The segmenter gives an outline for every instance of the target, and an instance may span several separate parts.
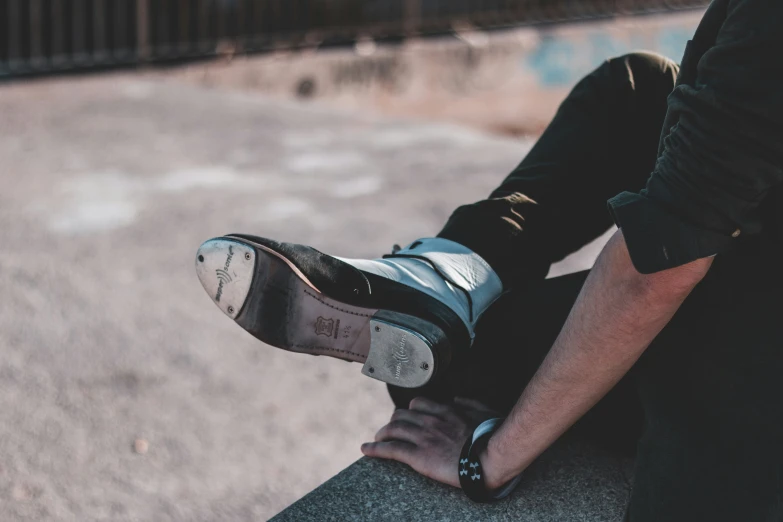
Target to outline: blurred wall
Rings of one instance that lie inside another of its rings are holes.
[[[456,36],[408,40],[398,45],[380,45],[369,39],[361,40],[351,49],[315,50],[298,52],[284,51],[257,57],[238,57],[230,61],[192,65],[166,74],[205,85],[247,89],[282,98],[297,98],[346,108],[371,109],[397,115],[449,120],[507,134],[537,134],[548,123],[560,102],[579,79],[607,58],[637,50],[649,50],[679,60],[702,15],[701,10],[666,14],[626,17],[609,20],[484,32],[457,28]]]
[[[415,35],[451,33],[455,27],[467,25],[482,29],[663,12],[705,7],[706,0],[228,0],[0,0],[0,78],[15,78],[27,75],[158,62],[162,63],[229,54],[319,46],[346,45],[365,35],[386,41],[398,41]]]

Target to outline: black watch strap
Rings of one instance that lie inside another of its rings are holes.
[[[465,443],[460,454],[459,467],[459,478],[461,487],[467,496],[472,500],[479,503],[487,503],[505,498],[517,485],[521,479],[521,474],[502,487],[496,490],[489,490],[486,486],[484,474],[480,460],[480,456],[486,447],[491,436],[504,421],[500,418],[495,418],[486,421],[479,425]]]

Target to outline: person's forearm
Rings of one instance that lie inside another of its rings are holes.
[[[501,485],[523,470],[607,393],[626,373],[672,317],[685,298],[706,273],[711,263],[711,258],[698,260],[683,266],[650,275],[641,275],[632,265],[622,234],[619,230],[603,250],[588,278],[561,332],[547,356],[502,426],[493,436],[483,457],[485,475],[491,488]]]

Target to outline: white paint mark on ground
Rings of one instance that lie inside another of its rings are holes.
[[[441,125],[425,125],[401,128],[391,128],[371,134],[371,143],[377,147],[392,148],[406,147],[424,143],[443,144],[452,147],[456,145],[466,147],[484,144],[494,144],[498,143],[498,138],[470,128],[453,125],[439,124]]]
[[[262,180],[256,177],[243,176],[229,168],[213,167],[176,170],[166,174],[160,178],[152,181],[148,186],[152,191],[157,190],[169,192],[176,192],[204,188],[213,188],[229,190],[261,188]]]
[[[354,171],[359,168],[366,168],[369,163],[364,156],[356,153],[348,152],[329,152],[324,151],[320,152],[306,153],[297,155],[285,161],[285,166],[288,170],[299,173],[306,173],[310,174],[319,173],[338,173],[342,171]]]
[[[282,145],[288,148],[301,149],[322,148],[335,141],[335,135],[325,132],[299,131],[286,132],[282,137]]]
[[[133,189],[133,180],[116,171],[110,171],[81,177],[69,181],[62,186],[58,203],[37,204],[36,208],[50,214],[48,220],[49,228],[56,232],[71,234],[110,230],[131,224],[136,218],[138,211],[137,205],[131,196]]]
[[[202,190],[250,193],[260,193],[269,188],[267,180],[279,176],[257,175],[243,175],[229,168],[219,167],[205,167],[175,170],[158,177],[149,178],[133,176],[117,171],[86,174],[66,181],[46,197],[36,201],[31,205],[30,210],[45,217],[49,229],[55,232],[69,234],[78,234],[111,230],[130,225],[137,219],[149,198],[159,194],[183,193],[192,190]],[[283,219],[303,213],[309,207],[303,200],[280,200],[274,202],[265,214],[268,219]]]
[[[140,82],[135,82],[131,83],[123,84],[120,89],[120,93],[126,97],[132,99],[142,100],[150,97],[153,91],[153,87],[150,83]]]
[[[310,206],[306,201],[296,198],[277,198],[261,208],[261,216],[263,220],[268,221],[285,220],[303,214],[309,210]]]
[[[282,143],[286,148],[303,152],[294,160],[294,170],[300,163],[306,168],[312,168],[311,164],[326,163],[339,159],[340,155],[329,151],[329,146],[339,142],[350,141],[380,149],[399,149],[426,144],[436,144],[470,146],[475,146],[486,142],[497,143],[497,138],[475,130],[454,125],[443,125],[421,124],[422,125],[388,126],[381,128],[374,128],[370,131],[365,128],[355,128],[344,132],[339,136],[325,132],[314,132],[302,131],[290,132],[282,136]]]
[[[355,178],[335,183],[330,186],[330,195],[336,198],[345,199],[372,194],[379,191],[383,184],[383,180],[379,177],[371,176]]]
[[[50,220],[50,229],[54,231],[71,234],[111,230],[131,224],[136,219],[137,208],[131,201],[106,201],[102,202],[87,202],[73,208],[69,212],[58,215]]]

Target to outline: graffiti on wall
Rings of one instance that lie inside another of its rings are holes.
[[[550,33],[543,34],[535,48],[521,59],[522,68],[531,70],[536,76],[538,83],[544,87],[566,87],[571,85],[608,58],[639,50],[653,51],[678,61],[684,52],[685,44],[695,30],[695,24],[657,28],[656,30],[617,32],[591,30],[576,38]]]
[[[408,70],[407,64],[397,55],[382,57],[357,59],[337,62],[333,67],[331,72],[333,84],[339,89],[344,88],[368,88],[372,86],[377,86],[386,91],[394,93],[400,92],[404,87],[404,83]]]
[[[496,33],[479,46],[456,40],[436,42],[414,54],[399,48],[388,48],[382,53],[369,56],[344,55],[329,64],[323,75],[314,71],[297,79],[295,90],[297,97],[306,98],[336,92],[381,92],[400,96],[409,91],[414,82],[426,88],[460,97],[501,90],[508,84],[518,83],[524,88],[538,87],[543,90],[568,89],[606,59],[639,50],[648,50],[679,60],[699,20],[692,16],[679,17],[671,15],[653,23],[630,22],[625,25],[609,22],[566,27],[553,27]]]

